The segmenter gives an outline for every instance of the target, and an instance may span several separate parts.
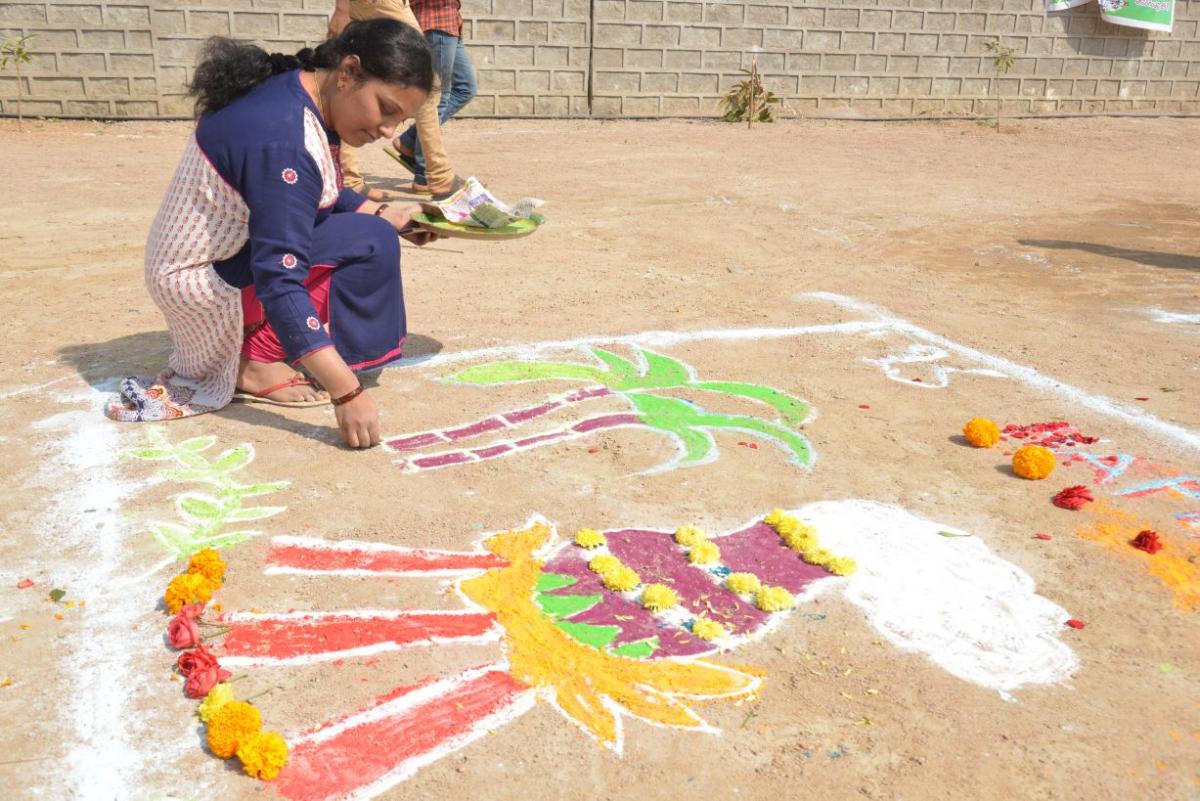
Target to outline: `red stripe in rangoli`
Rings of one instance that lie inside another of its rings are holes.
[[[231,622],[229,631],[224,640],[224,654],[231,656],[267,657],[281,659],[307,655],[317,655],[386,643],[402,645],[437,638],[464,638],[485,634],[492,628],[494,619],[491,614],[450,614],[434,612],[415,612],[396,616],[374,618],[331,614],[316,614],[306,618],[252,620]]]
[[[508,562],[493,554],[445,553],[415,549],[376,550],[349,550],[318,548],[296,545],[272,546],[267,559],[267,565],[320,571],[362,570],[385,572],[416,573],[441,570],[466,570],[504,567]]]
[[[495,669],[448,690],[445,694],[395,715],[353,726],[324,742],[302,743],[294,747],[288,765],[275,782],[278,793],[292,801],[320,801],[352,792],[403,768],[406,762],[428,755],[470,731],[480,721],[506,707],[528,688],[503,671]],[[395,698],[424,686],[427,682],[390,695]]]

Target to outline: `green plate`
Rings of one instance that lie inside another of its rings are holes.
[[[534,233],[543,221],[542,217],[536,214],[526,219],[519,220],[509,225],[498,228],[485,228],[450,222],[440,215],[431,215],[423,212],[413,213],[412,220],[418,225],[441,236],[486,240],[505,240],[521,238]]]

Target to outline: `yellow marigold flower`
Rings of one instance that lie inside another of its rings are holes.
[[[825,549],[818,546],[807,551],[803,554],[803,558],[809,563],[817,566],[826,567],[832,560],[836,558],[832,553]]]
[[[164,601],[171,614],[176,614],[185,605],[197,602],[206,603],[211,599],[213,589],[211,584],[201,575],[193,573],[182,573],[171,580],[164,594]]]
[[[800,522],[789,514],[781,514],[779,521],[774,527],[781,537],[785,537],[792,534],[799,528]]]
[[[611,572],[623,566],[618,558],[610,554],[601,554],[591,559],[588,564],[589,569],[598,574],[603,575],[606,573]]]
[[[692,547],[698,543],[706,541],[707,535],[698,527],[689,525],[678,528],[674,535],[675,542],[685,547]]]
[[[259,732],[261,728],[261,717],[259,711],[249,703],[234,700],[226,703],[212,715],[207,727],[207,741],[209,749],[215,756],[225,759],[234,756],[242,741]]]
[[[711,564],[716,563],[720,558],[720,551],[717,545],[709,541],[702,541],[693,546],[688,553],[689,563],[698,565]]]
[[[835,557],[824,565],[827,570],[835,575],[846,576],[853,574],[857,569],[857,563],[852,557]]]
[[[1027,445],[1018,449],[1014,454],[1012,460],[1012,468],[1015,474],[1023,478],[1034,480],[1046,478],[1054,469],[1056,462],[1053,452],[1044,447],[1036,445]]]
[[[724,626],[720,623],[704,617],[698,617],[693,621],[692,632],[699,639],[710,641],[724,636],[726,630]]]
[[[760,589],[761,583],[757,576],[751,573],[737,572],[728,575],[726,579],[726,587],[732,592],[740,594],[754,594]]]
[[[781,537],[789,548],[799,553],[818,546],[818,542],[815,529],[809,525],[796,521],[796,525],[786,532],[780,531]]]
[[[1000,439],[1000,430],[994,422],[985,418],[973,418],[964,425],[962,432],[968,443],[977,448],[989,448],[995,445]]]
[[[782,509],[775,508],[764,518],[764,522],[769,526],[774,527],[778,526],[779,524],[785,516],[785,514]]]
[[[222,682],[214,686],[209,692],[199,706],[198,713],[201,720],[207,723],[218,710],[231,701],[235,700],[233,689],[229,684]]]
[[[678,602],[677,593],[671,588],[663,584],[654,583],[646,586],[643,591],[642,598],[642,606],[652,611],[661,611],[675,606]]]
[[[641,581],[640,577],[632,568],[622,565],[615,569],[601,574],[602,581],[606,588],[613,591],[622,592],[634,589]]]
[[[244,772],[253,777],[266,781],[274,780],[288,761],[289,756],[287,742],[277,733],[268,731],[253,734],[243,740],[237,748],[236,755],[241,760]]]
[[[203,576],[214,589],[219,589],[222,584],[227,565],[220,557],[219,553],[215,549],[207,548],[196,553],[190,558],[186,572]]]
[[[784,588],[776,586],[762,586],[755,596],[755,603],[761,610],[769,612],[778,612],[791,609],[794,604],[794,599],[791,593]]]
[[[579,546],[588,549],[596,548],[606,545],[606,539],[601,532],[593,529],[582,529],[575,534],[575,543]]]

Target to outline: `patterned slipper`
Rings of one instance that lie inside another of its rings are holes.
[[[385,153],[399,163],[409,171],[415,175],[419,169],[413,157],[400,152],[393,147],[389,145],[383,148]]]
[[[301,386],[315,386],[313,382],[299,373],[295,373],[291,378],[256,393],[252,393],[243,391],[235,392],[232,399],[234,402],[251,403],[260,403],[270,405],[301,408],[327,405],[331,402],[328,398],[309,401],[283,401],[266,397],[273,393],[286,388]]]

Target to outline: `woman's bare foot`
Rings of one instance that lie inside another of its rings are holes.
[[[272,386],[286,382],[298,372],[283,362],[266,363],[253,361],[241,356],[239,364],[239,371],[236,385],[238,391],[253,394],[259,393]],[[284,402],[298,402],[325,400],[329,398],[328,393],[308,384],[285,387],[264,396],[274,400]]]

